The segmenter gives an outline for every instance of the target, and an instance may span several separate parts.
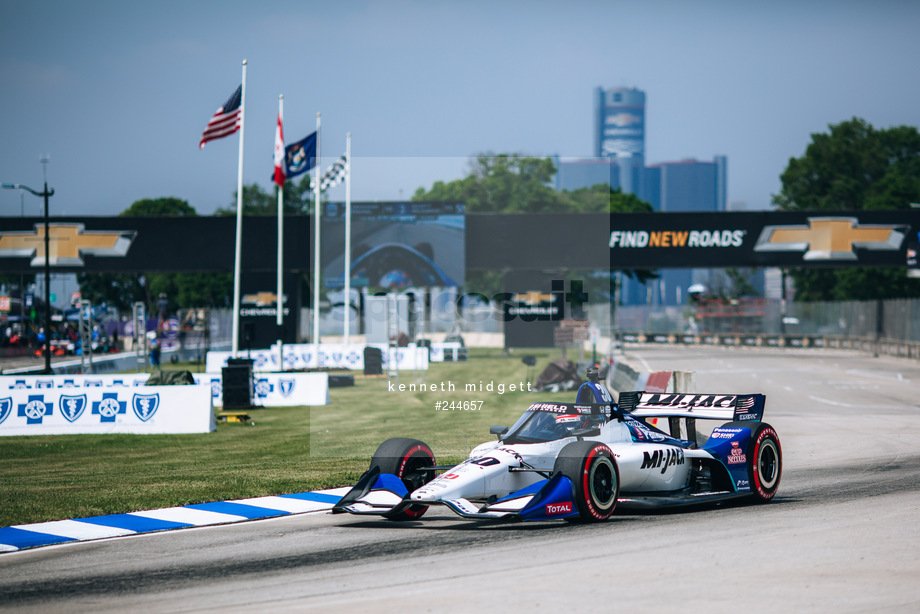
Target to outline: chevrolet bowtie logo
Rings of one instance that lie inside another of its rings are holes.
[[[243,296],[241,302],[244,304],[254,304],[257,306],[266,306],[275,305],[277,302],[277,293],[263,291],[255,294],[248,294]]]
[[[538,305],[544,302],[552,302],[553,298],[553,294],[542,294],[536,291],[526,292],[528,293],[515,294],[512,299],[517,302],[522,302],[531,305]]]
[[[858,260],[855,249],[899,251],[905,235],[901,230],[903,226],[891,225],[860,225],[857,218],[817,217],[808,219],[808,225],[790,225],[786,226],[774,225],[764,227],[754,249],[755,252],[798,251],[805,252],[803,260]]]
[[[77,223],[55,223],[49,225],[49,266],[84,266],[82,256],[87,255],[111,257],[124,257],[136,235],[136,231],[84,231],[84,225]],[[0,233],[0,257],[32,257],[31,267],[44,266],[44,247],[45,233],[43,224],[36,224],[34,231],[13,231]]]

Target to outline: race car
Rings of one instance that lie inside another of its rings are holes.
[[[604,521],[616,510],[656,509],[694,505],[744,498],[757,502],[769,502],[777,492],[782,472],[781,445],[776,431],[762,420],[765,403],[764,394],[704,394],[623,392],[617,403],[594,369],[588,369],[588,380],[578,390],[574,403],[534,402],[511,427],[491,427],[490,432],[499,438],[473,448],[468,459],[455,466],[437,466],[431,447],[416,439],[392,438],[381,444],[358,483],[332,508],[334,513],[379,515],[392,520],[419,519],[431,505],[444,505],[463,518],[538,521],[557,519],[586,522]],[[701,447],[696,440],[696,419],[729,420],[714,429]],[[652,418],[667,418],[670,434],[662,431],[648,421]],[[681,419],[687,438],[681,439]]]

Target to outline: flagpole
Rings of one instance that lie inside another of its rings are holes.
[[[319,344],[320,280],[320,201],[321,197],[320,184],[321,179],[320,124],[321,115],[317,112],[316,119],[316,169],[314,215],[314,271],[313,280],[314,284],[313,293],[313,341],[317,366],[319,366]]]
[[[345,306],[344,327],[344,344],[349,344],[351,306],[350,299],[351,235],[351,132],[346,134],[346,161],[345,165],[346,177],[345,216],[345,250],[344,273],[344,291],[345,295],[344,302]]]
[[[277,297],[276,302],[278,339],[277,337],[279,371],[284,371],[283,354],[283,312],[284,308],[283,279],[283,231],[284,227],[283,220],[283,200],[284,188],[283,183],[278,186],[278,200],[277,207],[278,211],[277,220],[278,231],[277,266]],[[279,96],[279,131],[282,131],[281,125],[283,114],[283,94]],[[284,149],[282,136],[281,150],[283,155]]]
[[[241,292],[240,287],[241,263],[242,226],[243,220],[243,163],[244,141],[245,111],[246,83],[246,74],[247,62],[244,58],[242,65],[242,77],[240,111],[240,131],[238,165],[236,233],[235,244],[233,312],[232,323],[232,357],[236,358],[239,350],[240,309]]]

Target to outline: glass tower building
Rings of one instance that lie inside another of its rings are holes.
[[[691,159],[645,165],[646,94],[637,88],[620,88],[604,89],[600,87],[595,89],[594,158],[557,160],[556,190],[574,190],[602,183],[626,193],[630,193],[649,203],[656,212],[719,212],[727,210],[727,157],[715,155],[712,161],[699,161]],[[621,291],[622,304],[680,305],[686,302],[689,285],[701,282],[707,284],[711,281],[712,271],[691,269],[662,269],[658,280],[646,287],[630,279],[624,281]]]

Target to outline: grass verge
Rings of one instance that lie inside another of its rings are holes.
[[[0,526],[119,513],[213,501],[300,492],[353,484],[364,470],[377,446],[388,437],[405,436],[420,439],[431,445],[440,464],[462,461],[472,447],[490,439],[489,425],[509,425],[536,399],[574,400],[574,392],[548,395],[509,390],[527,382],[528,370],[521,360],[525,351],[506,356],[501,350],[471,349],[469,362],[432,364],[419,381],[413,371],[399,373],[403,389],[389,388],[387,377],[355,375],[355,387],[330,389],[330,402],[327,406],[251,409],[255,425],[219,424],[216,433],[179,435],[88,435],[3,437],[0,444]],[[532,379],[558,354],[557,350],[526,351],[537,356],[538,362]],[[436,410],[436,402],[446,403],[476,402],[479,410]]]

